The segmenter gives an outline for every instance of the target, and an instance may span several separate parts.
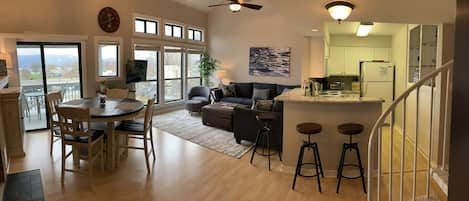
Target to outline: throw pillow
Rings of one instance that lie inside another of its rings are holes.
[[[253,92],[252,101],[252,105],[251,107],[252,109],[255,108],[256,102],[259,100],[268,100],[269,98],[270,90],[268,89],[260,89],[254,88]]]
[[[267,100],[269,99],[270,89],[260,89],[254,88],[253,93],[252,99],[255,100]]]
[[[256,110],[265,111],[272,111],[272,108],[273,104],[271,100],[259,100],[257,101],[256,101],[254,109]]]
[[[236,96],[235,87],[233,84],[225,85],[221,84],[220,87],[222,90],[224,98],[225,97],[234,97]]]

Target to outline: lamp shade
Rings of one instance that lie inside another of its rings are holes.
[[[351,13],[354,8],[354,6],[352,3],[344,1],[335,1],[330,3],[329,3],[325,6],[332,18],[340,22],[346,19]]]
[[[217,72],[217,76],[219,79],[223,79],[224,78],[226,74],[225,70],[218,70]]]

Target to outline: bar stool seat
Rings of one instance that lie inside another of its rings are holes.
[[[364,128],[364,126],[360,124],[354,123],[346,123],[338,126],[338,129],[339,133],[346,135],[354,135],[361,134],[363,132]]]
[[[257,113],[256,118],[259,121],[267,122],[265,121],[272,121],[276,119],[277,117],[278,116],[274,113],[268,112],[263,112],[258,114]]]
[[[292,188],[294,191],[296,182],[297,176],[308,177],[317,177],[318,189],[321,193],[321,189],[320,176],[324,177],[324,175],[320,158],[318,146],[316,142],[311,142],[311,136],[317,134],[321,133],[323,127],[319,124],[310,122],[304,122],[306,123],[301,123],[296,126],[296,131],[300,134],[308,136],[307,141],[304,141],[302,146],[301,146],[296,167],[295,174],[293,181]],[[314,162],[303,162],[304,154],[305,150],[312,150],[313,154]],[[304,166],[314,166],[316,174],[312,175],[304,175],[301,171]]]
[[[342,148],[342,152],[337,173],[338,184],[337,185],[336,193],[339,193],[340,186],[342,178],[351,179],[361,179],[363,187],[364,192],[366,193],[366,188],[364,178],[364,170],[362,165],[359,151],[359,147],[357,142],[353,142],[353,136],[361,134],[364,130],[364,126],[360,124],[356,123],[345,123],[338,126],[337,129],[339,133],[345,135],[349,136],[349,142],[343,144]],[[355,167],[359,169],[360,175],[359,176],[351,177],[343,175],[343,170],[345,166],[351,167]],[[348,150],[352,151],[355,150],[357,156],[358,164],[345,163],[345,156]]]
[[[312,123],[308,122],[309,123],[301,123],[296,126],[296,129],[299,133],[307,135],[320,133],[322,131],[322,127],[321,125],[316,123]]]

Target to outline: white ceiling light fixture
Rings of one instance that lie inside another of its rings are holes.
[[[351,13],[355,6],[352,3],[344,1],[333,1],[335,2],[331,2],[325,5],[325,7],[328,11],[332,18],[336,20],[340,23],[348,17]]]
[[[361,22],[359,26],[357,31],[356,36],[361,37],[365,37],[369,35],[370,31],[371,31],[373,26],[373,22]]]
[[[239,12],[241,10],[242,6],[239,4],[237,3],[233,3],[229,5],[230,10],[233,12]]]

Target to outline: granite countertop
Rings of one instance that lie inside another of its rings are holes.
[[[382,103],[385,101],[384,100],[380,98],[362,97],[350,95],[334,96],[304,96],[304,92],[302,89],[298,88],[289,91],[276,97],[275,100],[286,102],[290,102],[313,103]]]

